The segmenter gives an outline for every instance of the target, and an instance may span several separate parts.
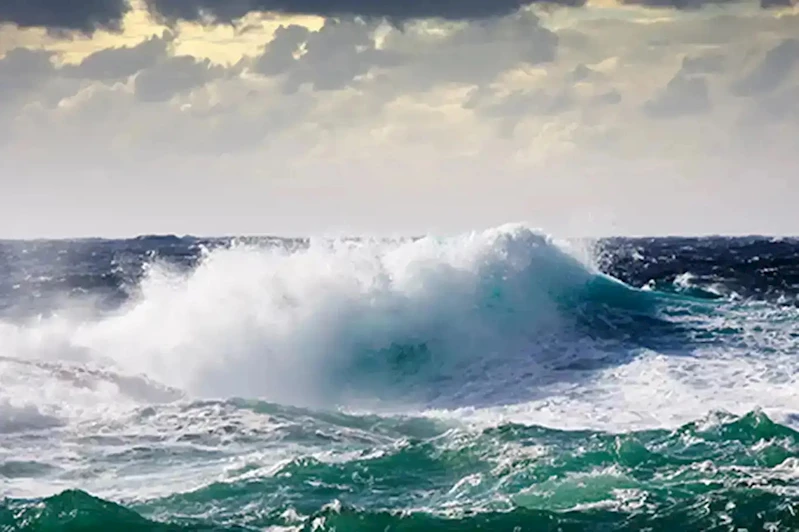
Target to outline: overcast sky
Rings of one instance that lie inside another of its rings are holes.
[[[799,6],[780,0],[741,2],[713,0],[565,0],[552,4],[524,4],[516,0],[93,0],[77,3],[54,0],[0,3],[0,237],[128,236],[138,234],[389,234],[450,233],[523,220],[558,235],[714,233],[799,234]]]

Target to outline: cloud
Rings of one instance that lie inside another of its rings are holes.
[[[554,115],[572,108],[575,104],[574,97],[568,89],[552,93],[546,91],[542,89],[537,89],[526,91],[517,90],[504,95],[498,95],[488,90],[476,89],[464,104],[464,109],[476,109],[487,116],[502,118],[512,118],[517,120],[529,115]]]
[[[708,54],[696,56],[687,56],[682,59],[681,72],[686,75],[707,74],[722,72],[725,64],[725,56],[718,54]]]
[[[23,28],[41,27],[53,30],[77,31],[89,34],[99,29],[119,31],[124,17],[132,8],[132,4],[144,3],[151,14],[158,19],[173,22],[180,20],[188,21],[229,23],[251,13],[267,13],[275,15],[308,15],[326,18],[335,17],[387,20],[400,26],[408,21],[423,19],[440,19],[452,21],[468,21],[504,17],[532,4],[557,5],[572,7],[583,7],[587,0],[392,0],[385,1],[365,0],[139,0],[84,0],[77,2],[58,0],[11,0],[0,3],[0,24],[7,23]],[[655,8],[672,8],[682,10],[695,10],[705,6],[742,3],[746,0],[620,0],[624,3]],[[796,0],[760,0],[760,7],[765,8],[791,6]]]
[[[346,17],[357,16],[366,18],[387,19],[400,22],[414,19],[433,18],[452,20],[471,20],[496,17],[507,15],[532,2],[521,0],[409,0],[405,1],[395,0],[382,1],[366,0],[243,0],[232,2],[225,0],[147,0],[152,11],[168,19],[199,20],[209,16],[219,21],[231,21],[255,11],[288,14],[314,15],[324,17]],[[585,0],[554,0],[554,3],[572,6],[582,6]]]
[[[691,190],[720,190],[713,201],[735,198],[727,183],[742,164],[772,168],[771,154],[795,161],[797,127],[795,66],[787,52],[765,52],[795,38],[799,16],[763,14],[755,4],[699,14],[633,9],[544,14],[534,9],[512,10],[509,15],[454,21],[408,21],[398,27],[365,17],[341,16],[306,27],[279,20],[256,20],[244,36],[236,29],[188,25],[125,47],[115,35],[45,43],[58,53],[18,49],[0,58],[0,137],[0,157],[19,179],[6,179],[3,197],[12,199],[16,190],[26,190],[31,203],[8,199],[0,211],[0,224],[18,224],[30,233],[46,231],[48,223],[67,233],[107,230],[270,231],[309,232],[341,222],[362,221],[354,230],[385,228],[406,231],[409,208],[420,225],[461,217],[457,223],[484,224],[551,212],[549,220],[561,224],[570,212],[605,207],[641,213],[628,226],[640,231],[652,211],[649,199]],[[761,76],[771,80],[747,98],[735,97],[729,87]],[[228,3],[230,14],[264,6],[265,2]],[[702,172],[696,169],[721,160],[731,172]],[[36,209],[43,189],[59,211]],[[131,25],[126,44],[154,30]],[[741,199],[767,187],[738,185]],[[738,122],[747,111],[759,121],[747,129]],[[225,47],[223,63],[208,62],[219,47]],[[688,186],[680,173],[685,168],[698,177]],[[106,209],[100,224],[84,213]],[[250,222],[220,227],[235,216]],[[661,212],[660,221],[684,218]]]
[[[140,102],[157,102],[166,101],[179,94],[201,87],[208,82],[223,75],[227,71],[225,67],[214,65],[207,59],[199,59],[189,55],[173,55],[172,46],[175,36],[167,31],[159,37],[153,36],[134,46],[126,46],[102,49],[87,56],[78,65],[68,65],[58,69],[58,75],[81,80],[102,81],[107,83],[116,82],[123,82],[134,76],[133,85],[133,93]]]
[[[599,106],[610,105],[615,105],[621,103],[623,98],[620,92],[616,89],[612,89],[608,91],[597,95],[590,101],[595,105]]]
[[[787,80],[793,69],[799,62],[799,40],[791,38],[783,40],[776,46],[767,52],[761,62],[748,74],[732,85],[732,92],[739,96],[751,96],[759,94],[769,93],[777,88]]]
[[[707,5],[714,5],[738,3],[740,0],[624,0],[624,4],[639,5],[647,7],[660,8],[673,8],[681,10],[694,10],[699,9]]]
[[[141,102],[160,102],[169,100],[176,95],[204,85],[209,81],[223,74],[224,68],[212,65],[208,59],[200,60],[190,56],[184,55],[169,58],[139,72],[136,76],[134,82],[134,93]]]
[[[668,83],[643,105],[644,113],[653,118],[667,118],[699,114],[708,112],[712,106],[710,99],[707,79],[707,75],[722,73],[725,65],[725,57],[716,53],[684,56],[679,70]]]
[[[590,68],[583,63],[579,63],[574,69],[570,71],[569,75],[567,76],[567,80],[574,83],[577,83],[594,79],[601,77],[601,73],[598,72]]]
[[[352,19],[328,19],[317,32],[297,25],[281,26],[259,56],[248,62],[250,71],[270,77],[279,76],[284,92],[291,93],[306,85],[317,91],[328,91],[358,86],[357,80],[371,74],[369,89],[389,100],[403,93],[428,91],[447,83],[478,85],[489,83],[503,72],[518,67],[528,67],[550,62],[556,59],[558,38],[556,34],[540,25],[538,17],[530,12],[520,12],[509,16],[450,27],[434,37],[422,26],[410,26],[402,30],[382,27],[378,23]],[[377,45],[376,32],[383,29],[381,47]]]
[[[543,89],[537,89],[525,91],[517,90],[505,95],[497,95],[485,90],[477,89],[463,105],[464,109],[473,110],[481,117],[497,120],[499,125],[499,134],[504,138],[509,139],[513,138],[519,125],[531,117],[552,117],[573,108],[576,104],[570,91],[566,89],[557,92],[551,93]]]
[[[640,5],[645,7],[658,8],[671,8],[688,11],[691,10],[698,10],[707,6],[718,5],[743,4],[746,0],[622,0],[623,3],[631,5]],[[791,6],[794,0],[760,0],[760,7],[764,9]]]
[[[161,37],[151,37],[134,46],[126,46],[102,49],[84,58],[78,65],[63,68],[65,74],[77,78],[111,81],[125,79],[167,57],[169,46],[173,38],[171,34],[165,32]]]
[[[768,123],[779,123],[785,121],[793,121],[795,125],[799,125],[799,106],[796,105],[799,100],[799,86],[794,86],[764,99],[763,101],[759,102],[758,109],[761,118],[761,122]]]
[[[760,6],[765,9],[772,8],[785,7],[789,7],[794,4],[795,0],[760,0]]]
[[[643,109],[649,116],[659,118],[667,118],[704,113],[708,111],[711,107],[707,83],[704,77],[689,77],[679,72],[657,95],[644,104]]]
[[[46,51],[16,48],[9,51],[0,61],[0,148],[13,141],[17,133],[16,118],[20,110],[46,83],[53,75],[55,68],[51,60],[53,54]]]
[[[541,25],[540,20],[534,13],[524,11],[499,19],[484,20],[461,25],[436,35],[432,35],[422,27],[409,28],[403,31],[393,30],[386,35],[383,41],[383,49],[394,54],[395,66],[392,70],[392,83],[397,90],[414,91],[426,91],[439,84],[446,83],[473,85],[483,85],[493,81],[504,72],[517,68],[525,68],[550,63],[556,60],[559,40],[557,34]]]
[[[279,28],[273,40],[266,46],[263,54],[255,59],[252,66],[254,71],[269,76],[287,74],[284,86],[286,92],[294,92],[304,84],[309,84],[313,90],[329,91],[343,88],[351,84],[357,77],[366,73],[372,68],[389,64],[391,53],[377,49],[374,36],[375,25],[353,20],[338,20],[328,19],[318,31],[310,31],[297,25]],[[295,58],[301,48],[303,53]]]
[[[82,0],[78,1],[50,0],[4,0],[0,5],[0,23],[10,23],[22,27],[42,27],[66,30],[74,30],[89,33],[99,28],[115,30],[119,29],[121,21],[125,14],[130,8],[129,0]]]
[[[97,144],[109,143],[108,154],[180,154],[184,156],[257,152],[276,145],[327,157],[347,157],[367,142],[364,153],[377,157],[382,146],[408,146],[421,139],[441,147],[442,158],[449,150],[476,153],[495,142],[513,144],[514,153],[524,154],[531,139],[556,154],[565,149],[603,150],[624,155],[640,153],[641,130],[666,138],[673,127],[660,119],[671,116],[696,116],[710,128],[719,117],[718,108],[731,117],[743,109],[722,89],[741,71],[742,53],[751,48],[744,33],[716,27],[717,17],[700,20],[688,14],[644,24],[626,19],[577,20],[565,30],[554,31],[532,10],[521,10],[504,17],[453,23],[441,21],[414,22],[400,28],[357,18],[329,19],[318,29],[289,24],[277,28],[258,54],[227,67],[190,55],[198,37],[168,32],[133,45],[106,48],[89,55],[76,65],[55,66],[48,59],[20,77],[7,67],[6,84],[30,84],[17,92],[42,109],[26,109],[15,119],[34,140],[37,127],[66,137],[90,129]],[[771,18],[759,15],[749,24],[763,24],[772,35],[786,34]],[[580,47],[562,45],[563,33],[582,34]],[[682,39],[682,35],[702,35],[703,42]],[[743,28],[742,17],[730,19]],[[653,39],[669,44],[650,46]],[[459,140],[468,129],[470,140]]]
[[[736,4],[743,4],[746,0],[622,0],[623,3],[631,5],[637,5],[654,8],[670,8],[687,11],[700,9],[707,6],[717,5],[718,6]],[[789,6],[796,0],[760,0],[760,7],[765,9]]]
[[[53,53],[39,50],[31,50],[24,48],[15,48],[7,53],[0,61],[0,87],[1,101],[8,103],[17,97],[26,95],[38,88],[41,84],[52,76],[55,68],[51,60]]]
[[[307,41],[311,33],[309,29],[303,26],[295,25],[281,26],[275,31],[273,39],[265,46],[263,53],[252,62],[251,67],[254,71],[267,76],[273,76],[285,73],[295,65],[296,61],[295,54],[299,53],[301,48]]]

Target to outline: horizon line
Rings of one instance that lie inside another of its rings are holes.
[[[248,233],[236,234],[226,233],[215,235],[209,234],[205,235],[189,233],[148,233],[108,236],[90,236],[86,235],[72,236],[4,237],[0,236],[0,243],[21,242],[69,242],[92,241],[106,242],[157,239],[201,240],[267,239],[290,240],[308,240],[313,238],[351,240],[375,239],[379,240],[420,239],[431,236],[450,238],[483,231],[491,227],[480,230],[418,234],[402,234],[398,233],[374,234],[326,234],[322,232],[303,236],[260,233]],[[630,234],[580,235],[563,235],[535,229],[542,233],[556,238],[571,239],[593,239],[597,240],[624,239],[638,240],[643,239],[693,239],[714,238],[737,239],[799,239],[799,234],[753,233],[723,233],[717,232]]]

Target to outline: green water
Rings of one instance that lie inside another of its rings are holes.
[[[348,441],[346,452],[292,458],[267,471],[246,463],[229,478],[169,497],[144,500],[104,500],[81,491],[65,491],[49,498],[30,500],[6,499],[0,508],[0,531],[182,530],[262,530],[282,526],[292,530],[336,530],[340,531],[581,530],[730,530],[799,530],[799,433],[756,412],[742,417],[720,414],[671,430],[655,430],[616,434],[587,431],[564,431],[510,424],[481,430],[410,420],[391,428],[407,436],[379,441],[380,421],[376,416],[348,418],[350,427],[360,419],[369,438]]]

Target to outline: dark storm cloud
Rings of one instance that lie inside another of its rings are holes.
[[[385,36],[381,48],[376,45],[375,31],[377,24],[356,19],[327,19],[318,32],[294,25],[280,27],[260,55],[245,63],[250,70],[266,76],[280,76],[283,92],[292,93],[305,85],[316,91],[337,90],[357,85],[368,79],[375,82],[372,87],[386,97],[393,94],[428,91],[441,84],[454,83],[480,86],[493,80],[502,72],[523,65],[533,65],[554,61],[557,48],[557,35],[540,25],[538,17],[529,12],[519,12],[511,16],[485,20],[465,25],[432,42],[414,31],[392,30]],[[385,73],[391,69],[390,81],[384,83]]]
[[[709,5],[719,5],[740,3],[740,0],[622,0],[622,3],[630,5],[640,5],[645,7],[660,8],[672,8],[680,10],[697,10]]]
[[[507,15],[532,2],[527,0],[311,0],[147,0],[152,11],[168,19],[196,20],[209,16],[219,21],[231,21],[248,13],[257,11],[290,14],[317,15],[326,17],[337,16],[360,16],[368,18],[384,18],[396,21],[423,18],[440,18],[452,20],[465,20],[486,18]],[[551,0],[550,3],[572,6],[582,6],[586,0]]]
[[[273,39],[267,44],[263,53],[254,61],[253,70],[266,76],[280,75],[291,69],[298,62],[294,56],[307,41],[312,32],[308,29],[298,25],[291,25],[287,26],[281,26],[275,31]]]
[[[152,14],[167,20],[215,20],[219,22],[230,22],[252,12],[263,12],[331,17],[342,16],[359,16],[364,18],[387,19],[394,22],[425,18],[439,18],[451,20],[468,20],[483,19],[507,15],[526,5],[539,3],[576,7],[584,6],[587,0],[313,0],[144,0]],[[89,33],[100,28],[118,30],[122,19],[131,8],[130,0],[1,0],[0,5],[0,24],[8,23],[23,27],[43,27],[55,30],[71,30]],[[624,3],[648,7],[687,10],[698,9],[704,6],[739,3],[745,0],[619,0]],[[760,0],[761,8],[791,6],[796,0]]]
[[[265,48],[263,53],[254,60],[252,67],[254,71],[267,76],[286,74],[284,89],[287,93],[295,92],[302,84],[308,84],[315,90],[338,90],[350,85],[359,76],[376,67],[396,65],[397,58],[393,54],[376,48],[373,33],[374,28],[369,25],[350,21],[339,21],[329,18],[319,31],[311,31],[303,27],[294,25],[279,28],[275,33],[275,37]],[[305,53],[299,58],[293,57],[302,48]]]
[[[122,18],[131,7],[127,0],[1,0],[0,5],[0,23],[10,23],[22,27],[43,27],[55,29],[70,30],[89,32],[99,28],[118,29]]]

